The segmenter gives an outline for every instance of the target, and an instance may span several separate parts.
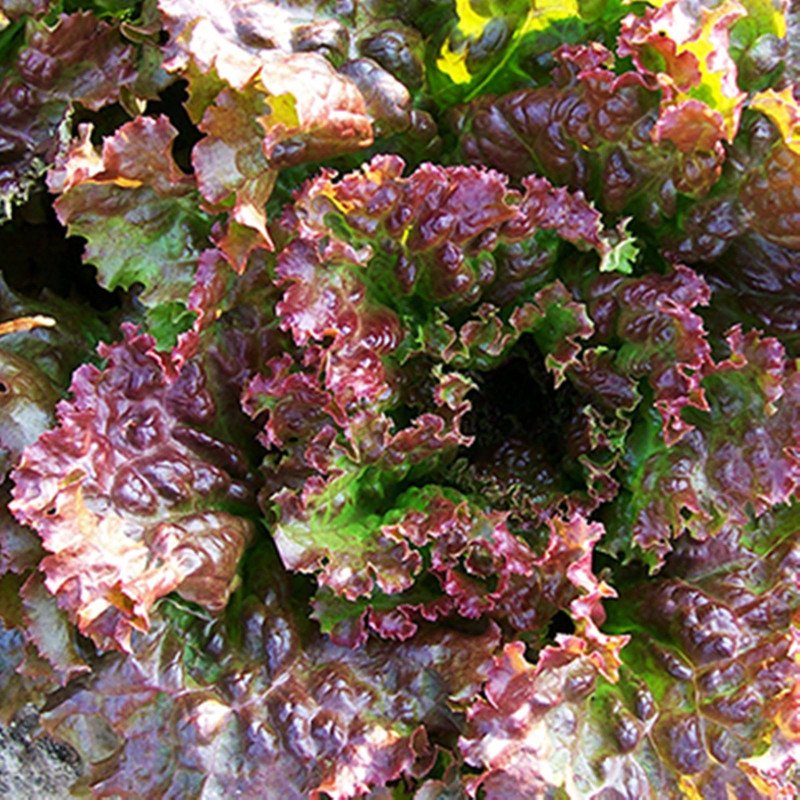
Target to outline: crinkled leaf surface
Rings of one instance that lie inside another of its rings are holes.
[[[510,644],[496,661],[482,697],[469,711],[470,730],[460,743],[467,762],[487,770],[469,785],[473,793],[480,786],[487,798],[526,798],[559,791],[569,797],[761,798],[790,796],[797,788],[796,766],[780,773],[797,733],[790,720],[796,711],[793,689],[798,679],[792,618],[798,608],[796,508],[766,517],[755,530],[730,528],[704,545],[685,540],[670,560],[663,576],[642,585],[625,587],[612,628],[632,637],[623,649],[619,683],[611,684],[574,639],[541,653],[535,667],[525,660],[521,645]]]
[[[446,595],[457,598],[454,608],[469,617],[494,608],[491,590],[473,589],[486,600],[468,600],[470,579],[448,574],[455,564],[423,561],[442,536],[469,561],[470,539],[486,539],[486,557],[495,567],[468,567],[474,574],[497,569],[507,548],[524,553],[527,547],[502,528],[500,516],[493,520],[457,500],[404,491],[404,486],[436,476],[471,439],[460,430],[474,384],[451,367],[488,369],[503,361],[524,334],[531,333],[557,386],[592,328],[583,306],[574,302],[563,285],[536,279],[560,244],[601,257],[611,248],[598,213],[584,198],[534,177],[525,180],[522,192],[509,189],[501,175],[472,168],[442,168],[427,164],[403,179],[400,159],[379,156],[360,171],[336,181],[328,174],[309,182],[281,223],[292,236],[277,257],[276,276],[283,295],[276,308],[279,320],[304,355],[296,361],[284,354],[250,382],[242,401],[254,417],[267,414],[262,442],[273,451],[266,459],[272,480],[262,496],[266,512],[276,514],[275,540],[285,564],[291,569],[317,573],[320,584],[351,600],[370,595],[376,587],[411,608],[423,601],[401,597],[419,578],[435,574]],[[531,259],[515,293],[505,296],[505,309],[481,301],[483,294],[506,291],[501,272],[518,243],[521,254],[537,248],[537,237],[544,238],[543,257]],[[429,531],[406,536],[404,519],[420,515],[434,519]],[[414,625],[397,617],[397,636],[411,635]],[[532,574],[532,566],[507,567],[510,574]],[[447,602],[431,613],[445,613]]]
[[[170,38],[165,67],[188,77],[192,99],[190,107],[207,136],[196,148],[192,158],[204,198],[214,204],[233,197],[230,225],[219,244],[236,266],[243,264],[233,239],[249,238],[249,248],[272,246],[263,210],[280,168],[357,151],[372,144],[376,125],[381,132],[392,133],[414,128],[423,139],[433,136],[430,118],[413,110],[409,91],[397,75],[408,81],[408,61],[419,63],[407,41],[414,42],[414,32],[399,22],[388,31],[374,25],[370,12],[357,6],[332,10],[315,3],[246,3],[234,0],[220,4],[187,3],[183,0],[161,0],[160,6]],[[390,48],[408,54],[400,64]],[[377,60],[359,57],[361,53],[374,55]],[[399,39],[383,41],[390,34]]]
[[[173,590],[218,612],[225,605],[241,553],[252,534],[249,522],[234,512],[247,500],[246,466],[236,449],[213,436],[217,408],[202,368],[192,361],[177,370],[168,357],[154,352],[152,338],[138,334],[128,326],[123,343],[101,346],[100,354],[110,361],[103,371],[87,364],[76,371],[71,389],[75,400],[62,402],[58,408],[59,426],[27,449],[15,473],[15,503],[11,505],[18,519],[36,528],[50,554],[42,564],[48,589],[55,594],[82,632],[92,636],[101,647],[129,647],[132,629],[147,627],[149,609],[157,599]]]
[[[11,204],[25,198],[33,182],[41,175],[46,164],[51,163],[58,146],[58,131],[73,103],[78,102],[94,111],[118,99],[120,89],[134,81],[133,49],[121,38],[117,29],[86,11],[59,17],[52,29],[42,22],[28,22],[26,45],[17,56],[14,68],[0,83],[0,142],[4,155],[0,175],[0,220],[10,216]]]
[[[89,127],[84,129],[80,137],[72,142],[49,177],[50,190],[59,193],[55,206],[61,222],[66,225],[70,234],[87,238],[84,260],[96,266],[101,284],[110,289],[142,284],[141,301],[148,306],[185,301],[194,282],[195,269],[200,253],[209,244],[210,218],[200,210],[193,180],[182,173],[175,164],[171,152],[173,141],[177,133],[165,116],[141,117],[125,125],[103,142],[102,153],[98,154],[91,143]]]
[[[797,351],[798,325],[798,305],[796,299],[798,250],[796,236],[797,199],[793,190],[799,162],[775,123],[771,124],[765,112],[746,116],[719,186],[712,196],[694,206],[681,222],[680,229],[669,232],[665,238],[665,253],[670,260],[689,264],[702,272],[715,295],[707,319],[715,328],[717,341],[724,341],[724,331],[736,323],[758,327],[769,335],[778,336],[793,354]]]
[[[33,531],[15,521],[6,508],[10,498],[10,483],[6,479],[25,447],[33,443],[38,436],[53,425],[55,405],[67,388],[72,370],[84,361],[92,357],[97,337],[108,332],[106,327],[87,306],[68,302],[52,296],[34,300],[15,293],[0,278],[0,329],[6,329],[0,339],[0,481],[3,507],[0,516],[0,575],[8,571],[23,573],[35,568],[42,555],[40,543]]]
[[[503,93],[521,85],[530,85],[537,77],[537,61],[546,61],[551,53],[562,45],[594,40],[610,44],[622,18],[628,13],[627,3],[612,0],[603,3],[571,1],[559,3],[552,0],[537,0],[533,2],[472,2],[468,0],[456,0],[452,3],[441,4],[440,12],[446,9],[451,13],[435,27],[422,26],[433,33],[428,48],[428,78],[434,100],[444,106],[452,106],[486,93]],[[426,13],[421,9],[418,13],[424,18]]]
[[[731,357],[708,367],[702,379],[708,410],[693,409],[684,415],[693,425],[679,443],[667,448],[656,431],[651,410],[647,409],[633,431],[629,457],[629,470],[624,479],[625,491],[610,514],[617,534],[626,537],[631,532],[633,542],[660,558],[670,547],[669,541],[686,530],[702,541],[730,524],[744,525],[751,515],[760,515],[796,496],[800,485],[800,466],[798,462],[798,376],[793,364],[789,363],[779,342],[735,329],[729,336]]]
[[[653,404],[662,416],[664,440],[669,444],[679,440],[692,427],[681,417],[685,407],[705,410],[706,406],[701,380],[710,357],[710,346],[706,339],[702,318],[693,310],[709,302],[709,289],[700,277],[685,267],[677,267],[673,274],[666,276],[651,275],[640,278],[605,277],[595,281],[587,291],[589,298],[588,309],[600,341],[606,343],[618,342],[614,359],[614,368],[622,375],[633,381],[646,376],[652,390]]]
[[[0,715],[7,718],[26,701],[46,702],[49,731],[79,749],[87,769],[76,791],[102,797],[296,797],[389,800],[697,798],[794,800],[800,792],[798,541],[798,279],[797,14],[783,0],[544,1],[151,0],[135,5],[109,0],[53,5],[15,0],[0,7],[0,132],[0,193],[7,207],[47,165],[60,216],[87,243],[86,258],[122,306],[112,314],[142,325],[94,329],[91,309],[72,302],[14,298],[0,285],[0,473],[17,468],[0,493]],[[53,285],[86,287],[92,272],[66,258]],[[41,230],[46,205],[34,201],[18,209],[19,230]]]
[[[78,747],[88,766],[87,780],[96,796],[136,796],[161,797],[235,792],[245,797],[280,795],[293,798],[351,798],[430,765],[433,743],[459,729],[464,719],[458,712],[483,680],[498,639],[496,628],[477,635],[429,629],[405,645],[374,643],[359,651],[344,650],[297,625],[273,561],[257,558],[257,567],[265,571],[258,583],[272,585],[238,602],[228,621],[209,622],[168,600],[148,634],[137,635],[130,657],[107,656],[87,683],[76,685],[67,698],[46,717],[48,730]]]
[[[748,12],[737,0],[730,0],[711,7],[702,3],[695,9],[680,0],[672,0],[659,4],[659,9],[647,9],[643,16],[630,15],[623,22],[618,51],[621,56],[631,56],[640,72],[654,77],[662,91],[662,109],[654,133],[657,140],[663,137],[674,140],[678,133],[671,131],[670,111],[681,106],[694,108],[706,118],[708,127],[717,129],[718,133],[708,132],[709,137],[720,137],[732,141],[738,129],[739,118],[746,95],[738,86],[736,66],[729,52],[730,28]]]
[[[714,127],[706,133],[706,119],[698,106],[686,103],[670,109],[667,123],[684,137],[680,147],[653,141],[654,127],[659,117],[658,94],[640,73],[632,71],[617,74],[609,68],[614,64],[613,55],[600,45],[586,45],[559,49],[552,83],[543,87],[519,89],[499,96],[489,95],[476,99],[459,112],[462,151],[469,161],[488,164],[518,177],[535,170],[574,189],[597,187],[597,200],[612,213],[630,209],[651,223],[674,214],[678,193],[701,197],[718,180],[723,156]]]

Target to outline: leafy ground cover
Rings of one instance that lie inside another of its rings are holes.
[[[84,764],[72,792],[92,797],[440,800],[540,798],[740,800],[800,797],[800,72],[794,11],[780,0],[511,0],[143,0],[1,0],[0,10],[0,494],[0,722],[36,704],[47,739],[75,749]]]

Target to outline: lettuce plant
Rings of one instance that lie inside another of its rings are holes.
[[[35,702],[44,733],[77,749],[84,767],[73,793],[100,798],[551,799],[795,799],[800,793],[800,116],[796,37],[800,18],[783,0],[511,0],[142,0],[2,0],[0,15],[0,239],[45,268],[5,267],[0,289],[0,720]]]

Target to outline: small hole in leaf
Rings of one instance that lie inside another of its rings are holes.
[[[118,295],[101,288],[97,282],[95,267],[82,262],[85,240],[77,236],[69,236],[58,220],[52,205],[53,199],[41,183],[35,186],[27,202],[17,209],[12,219],[0,227],[0,250],[3,254],[2,278],[13,291],[36,297],[46,288],[62,297],[81,298],[98,311],[107,311],[121,306],[121,290]],[[53,269],[53,264],[58,264],[58,269]]]
[[[193,174],[191,155],[194,146],[203,136],[200,130],[193,124],[183,103],[188,99],[188,83],[184,80],[179,80],[166,87],[159,95],[157,100],[149,101],[145,112],[150,115],[165,114],[178,132],[172,147],[172,155],[179,168],[186,174]]]
[[[5,394],[9,392],[9,388],[8,387],[4,382],[0,381],[0,394]]]
[[[57,509],[55,507],[51,507],[46,511],[46,515],[49,516],[53,516],[57,513]]]
[[[564,611],[558,611],[553,616],[548,627],[548,638],[552,639],[558,634],[572,634],[575,630],[574,624],[568,613]]]

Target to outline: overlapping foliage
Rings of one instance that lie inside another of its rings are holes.
[[[793,798],[800,795],[800,376],[797,365],[800,324],[800,86],[788,28],[799,23],[781,0],[550,3],[546,0],[359,0],[0,1],[0,197],[8,240],[34,249],[37,220],[79,239],[88,273],[70,285],[68,258],[50,258],[44,277],[9,268],[0,289],[0,715],[8,719],[27,701],[41,705],[44,730],[79,750],[85,770],[74,791],[98,797],[527,798]]]

